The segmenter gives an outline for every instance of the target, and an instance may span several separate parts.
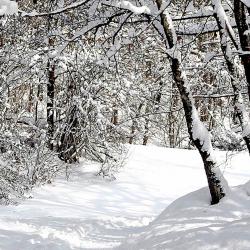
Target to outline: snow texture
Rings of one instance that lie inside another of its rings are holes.
[[[193,122],[192,123],[192,128],[193,138],[194,140],[199,139],[202,145],[202,151],[205,152],[205,151],[209,153],[212,160],[213,154],[213,148],[211,142],[210,134],[206,127],[205,126],[200,120],[196,109],[194,107],[192,114],[192,118]]]
[[[245,31],[244,34],[245,36],[249,36],[250,34],[250,29],[249,29]]]
[[[250,233],[248,229],[250,225],[250,214],[249,210],[250,194],[250,181],[244,185],[232,188],[231,192],[219,204],[212,206],[209,205],[209,196],[206,188],[193,192],[173,202],[155,221],[145,228],[145,231],[136,236],[129,238],[118,250],[136,250],[140,249],[147,250],[181,250],[185,249],[192,250],[244,250],[248,250],[250,245]]]
[[[120,1],[117,5],[117,7],[122,8],[129,10],[135,14],[139,15],[140,14],[149,14],[151,13],[150,9],[146,6],[141,6],[139,7],[132,4],[131,2],[127,1]]]
[[[3,15],[11,15],[17,13],[18,10],[18,6],[16,2],[15,1],[5,0],[0,0],[0,16]]]
[[[233,29],[222,5],[220,1],[216,0],[212,0],[212,2],[215,8],[214,9],[221,24],[223,28],[227,30],[233,39],[236,40],[236,37]]]
[[[30,195],[35,198],[26,200],[17,206],[0,207],[0,249],[9,250],[23,249],[32,250],[36,249],[49,250],[90,249],[111,249],[118,246],[130,235],[135,235],[147,231],[150,239],[145,242],[145,237],[131,240],[135,242],[140,241],[141,248],[124,247],[121,249],[172,249],[212,249],[211,246],[224,242],[225,237],[221,239],[209,228],[221,229],[229,220],[227,232],[229,237],[231,228],[235,234],[238,229],[237,237],[241,240],[249,231],[244,224],[237,223],[234,219],[240,219],[249,214],[249,209],[245,206],[250,200],[244,193],[237,197],[237,202],[229,197],[221,207],[215,206],[214,210],[218,208],[218,217],[215,210],[209,211],[209,190],[205,189],[185,197],[171,205],[151,226],[144,228],[174,200],[188,193],[198,189],[206,185],[206,178],[198,151],[188,150],[169,149],[151,146],[131,146],[126,166],[116,177],[116,181],[111,182],[95,175],[96,165],[74,166],[67,182],[64,173],[52,183],[38,188]],[[225,166],[226,152],[216,152],[216,156],[221,164],[223,172],[231,185],[239,185],[249,180],[248,153],[237,154],[233,158],[229,157]],[[201,246],[205,245],[209,248],[195,248],[199,238],[205,236]],[[181,236],[188,245],[184,248],[180,248]],[[211,230],[212,234],[212,239],[208,241],[208,234]],[[157,248],[156,244],[169,247]],[[236,235],[232,233],[232,240],[235,240]],[[234,247],[238,250],[245,249]],[[158,229],[154,225],[159,225]]]
[[[250,7],[250,0],[241,0],[241,2],[243,2],[249,9]]]

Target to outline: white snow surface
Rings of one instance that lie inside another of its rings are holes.
[[[210,134],[208,130],[205,126],[200,120],[197,110],[194,108],[193,107],[192,118],[193,121],[192,126],[193,124],[192,131],[194,140],[199,139],[202,144],[202,151],[207,151],[210,155],[212,161],[214,159],[213,152],[213,148],[211,142],[211,138]]]
[[[209,197],[206,187],[178,199],[174,202],[152,223],[141,233],[137,237],[129,239],[123,245],[119,247],[119,250],[184,250],[182,249],[195,250],[250,250],[250,233],[249,229],[250,225],[250,181],[244,185],[232,188],[231,192],[218,204],[213,206],[209,205]]]
[[[250,0],[241,0],[241,2],[243,2],[249,9],[250,7]]]
[[[151,13],[150,9],[146,6],[139,6],[139,7],[134,5],[129,1],[119,1],[121,2],[117,3],[117,7],[123,8],[129,10],[135,14],[139,15],[140,14],[149,14]]]
[[[18,6],[16,2],[15,1],[5,0],[0,0],[0,16],[3,15],[8,14],[6,15],[11,15],[17,13],[18,10]]]
[[[230,234],[235,244],[237,240],[235,234],[241,232],[239,238],[243,245],[249,243],[248,219],[244,220],[250,214],[249,199],[244,188],[250,191],[247,187],[237,189],[241,192],[232,191],[232,195],[225,199],[221,206],[214,206],[210,211],[208,190],[206,188],[191,194],[189,193],[206,186],[206,178],[198,152],[193,150],[186,150],[170,149],[153,146],[131,146],[126,165],[116,177],[116,181],[109,181],[95,175],[96,166],[92,164],[82,164],[73,167],[68,182],[63,174],[52,183],[36,188],[32,193],[33,198],[25,200],[16,206],[0,207],[0,250],[31,250],[36,249],[47,250],[90,249],[112,249],[119,246],[123,241],[122,249],[213,249],[220,241],[226,244]],[[232,156],[224,152],[215,152],[217,158],[221,164],[221,170],[225,175],[230,185],[238,185],[247,182],[250,178],[248,153],[238,153]],[[171,203],[178,198],[187,194],[188,195],[176,201],[149,226],[145,227]],[[184,248],[180,247],[182,236],[188,245]],[[238,250],[247,249],[235,247]],[[230,227],[234,230],[230,233]],[[222,247],[216,249],[227,249]],[[225,165],[226,155],[228,155]],[[221,228],[226,228],[223,232]],[[218,230],[219,235],[215,235]]]

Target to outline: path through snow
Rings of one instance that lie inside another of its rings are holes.
[[[117,180],[111,182],[95,176],[93,166],[76,167],[73,171],[68,182],[63,175],[52,183],[39,188],[33,191],[33,199],[29,199],[16,206],[0,207],[0,250],[39,250],[98,249],[111,249],[121,243],[128,235],[140,232],[142,226],[146,225],[165,209],[170,203],[179,197],[206,185],[206,181],[200,158],[197,151],[169,149],[151,146],[147,147],[141,146],[133,146],[130,150],[126,166],[117,176]],[[240,153],[229,160],[226,169],[222,168],[225,173],[230,185],[237,185],[245,182],[250,179],[250,173],[248,163],[248,154]],[[216,152],[219,161],[225,160],[225,152]]]

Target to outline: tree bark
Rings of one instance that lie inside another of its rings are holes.
[[[148,142],[149,136],[149,104],[147,104],[145,112],[147,115],[145,119],[144,132],[143,138],[143,142],[142,145],[146,146]]]
[[[239,0],[234,0],[234,11],[236,23],[239,35],[242,51],[241,57],[244,68],[247,81],[249,99],[250,101],[250,33],[248,32],[249,28],[247,21],[246,8],[244,4]]]
[[[68,118],[60,138],[60,145],[58,146],[59,158],[67,163],[73,163],[78,162],[77,144],[78,138],[76,138],[77,129],[79,124],[77,116],[77,107],[73,106],[70,111],[68,115]]]
[[[133,144],[133,142],[135,135],[137,120],[140,114],[141,110],[143,106],[143,105],[144,104],[140,103],[137,110],[136,114],[132,121],[131,132],[130,136],[129,137],[129,144]]]
[[[54,109],[55,89],[55,82],[56,78],[55,73],[55,64],[53,58],[48,58],[47,67],[48,76],[47,89],[47,118],[48,130],[47,135],[48,133],[48,145],[51,150],[53,150],[54,129]],[[48,16],[48,34],[49,34],[51,30],[52,20],[52,16]],[[48,44],[49,48],[52,48],[54,44],[53,45],[54,41],[53,40],[50,36],[48,39]]]
[[[239,82],[239,74],[232,55],[231,48],[229,42],[229,35],[227,29],[226,30],[225,20],[221,19],[217,13],[216,9],[221,8],[223,11],[223,8],[220,1],[216,0],[213,4],[214,11],[214,15],[219,29],[221,49],[223,53],[226,63],[230,75],[230,79],[231,83],[234,93],[234,114],[236,118],[237,117],[243,132],[246,125],[245,122],[248,119],[244,113],[245,108],[243,102],[243,100],[241,100],[241,94]],[[243,138],[246,144],[249,153],[250,155],[250,135],[244,135]]]
[[[63,124],[62,132],[60,136],[58,148],[59,156],[59,158],[67,163],[73,163],[78,162],[79,156],[77,147],[78,147],[80,139],[79,130],[80,125],[79,123],[78,110],[77,106],[74,101],[74,96],[76,93],[76,85],[73,79],[72,80],[69,85],[67,91],[68,94],[67,99],[69,104],[68,105],[68,109],[66,113],[65,121]]]
[[[113,109],[112,119],[111,117],[111,123],[116,126],[117,124],[118,126],[118,118],[119,112],[118,114],[118,109],[119,108],[115,107]]]
[[[191,140],[194,144],[198,150],[203,161],[204,167],[206,173],[208,184],[209,189],[211,196],[211,204],[215,204],[219,202],[225,195],[222,185],[221,181],[221,177],[216,168],[216,163],[212,157],[212,152],[203,145],[207,144],[211,145],[211,141],[209,137],[206,137],[205,139],[198,136],[193,129],[196,124],[204,126],[197,115],[197,111],[194,105],[194,101],[190,92],[185,73],[182,67],[181,63],[181,59],[178,55],[177,40],[175,31],[172,22],[171,18],[165,9],[160,15],[161,23],[169,46],[168,50],[170,49],[173,55],[169,55],[174,80],[179,91],[183,106],[189,135]],[[163,9],[162,0],[155,0],[159,11]],[[206,130],[207,134],[209,132]]]
[[[47,92],[47,117],[48,129],[49,147],[52,151],[53,147],[54,129],[54,107],[55,89],[55,67],[54,63],[49,60],[48,63],[48,75]]]

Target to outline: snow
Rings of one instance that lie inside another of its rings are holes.
[[[18,9],[17,3],[15,1],[5,0],[0,0],[0,16],[3,15],[11,15],[17,13]]]
[[[247,123],[243,126],[242,137],[246,137],[250,135],[250,123]]]
[[[249,36],[250,34],[250,29],[249,29],[245,31],[244,34],[245,36]]]
[[[220,0],[212,0],[212,3],[214,7],[214,11],[216,14],[217,18],[220,23],[220,24],[224,30],[226,30],[233,41],[237,46],[238,47],[239,47],[238,44],[236,44],[237,39],[233,29],[227,16]]]
[[[249,249],[250,243],[250,234],[249,230],[250,222],[250,213],[249,208],[250,196],[250,182],[245,183],[247,184],[232,189],[228,196],[221,201],[218,205],[209,206],[209,196],[206,188],[193,192],[175,201],[152,223],[145,229],[145,231],[135,238],[131,238],[118,249],[124,249],[136,250],[140,249],[147,250],[158,250],[162,249],[181,250],[185,249],[192,250],[245,250]]]
[[[17,206],[0,207],[0,249],[9,250],[23,249],[63,250],[76,249],[111,249],[118,246],[130,235],[136,235],[152,227],[145,227],[171,203],[178,198],[203,187],[207,183],[201,160],[197,151],[191,150],[170,149],[153,146],[131,146],[129,152],[126,165],[116,176],[116,181],[109,181],[95,175],[96,165],[92,164],[75,166],[70,172],[68,182],[63,172],[54,182],[35,189],[32,194],[33,198],[25,200]],[[194,197],[190,203],[187,198],[181,198],[186,202],[177,201],[166,210],[176,215],[172,220],[167,216],[168,212],[164,212],[151,226],[161,222],[167,218],[166,224],[156,230],[165,237],[156,236],[159,243],[163,244],[162,240],[177,236],[179,231],[179,236],[185,235],[186,240],[194,228],[201,228],[214,220],[209,213],[209,193],[207,189],[193,193]],[[248,181],[250,177],[247,153],[238,153],[234,155],[226,152],[215,152],[222,171],[228,180],[230,185],[238,185]],[[234,204],[232,211],[219,211],[217,215],[213,215],[217,221],[211,227],[218,229],[220,224],[219,218],[228,218],[232,224],[235,217],[240,218],[248,212]],[[242,195],[238,205],[241,206],[243,201],[247,203],[247,197]],[[198,219],[202,214],[209,215],[206,219]],[[169,226],[173,226],[174,231],[168,235]],[[177,225],[173,220],[182,214]],[[224,206],[229,208],[230,198]],[[195,205],[198,211],[191,211]],[[149,245],[143,249],[152,249]],[[241,225],[231,224],[236,228]],[[190,238],[195,241],[194,235]],[[173,238],[179,243],[178,238]],[[132,236],[133,242],[137,242]],[[149,235],[153,237],[149,231]]]
[[[122,8],[129,10],[135,14],[139,15],[140,14],[149,14],[151,13],[150,9],[146,6],[142,6],[138,7],[132,4],[131,2],[127,1],[120,1],[117,5],[117,7]]]
[[[193,119],[192,126],[193,140],[199,139],[201,141],[202,145],[202,150],[203,152],[207,151],[210,155],[212,159],[213,158],[212,153],[213,155],[213,150],[211,142],[211,137],[209,132],[205,126],[200,120],[196,109],[193,109],[192,116],[192,121]]]
[[[171,17],[166,8],[163,13],[164,17],[165,16],[167,24],[168,24],[168,28],[171,32],[172,37],[173,41],[173,44],[176,45],[177,43],[177,36],[176,34],[174,25]]]
[[[250,0],[241,0],[241,2],[243,2],[249,9],[250,7]]]

